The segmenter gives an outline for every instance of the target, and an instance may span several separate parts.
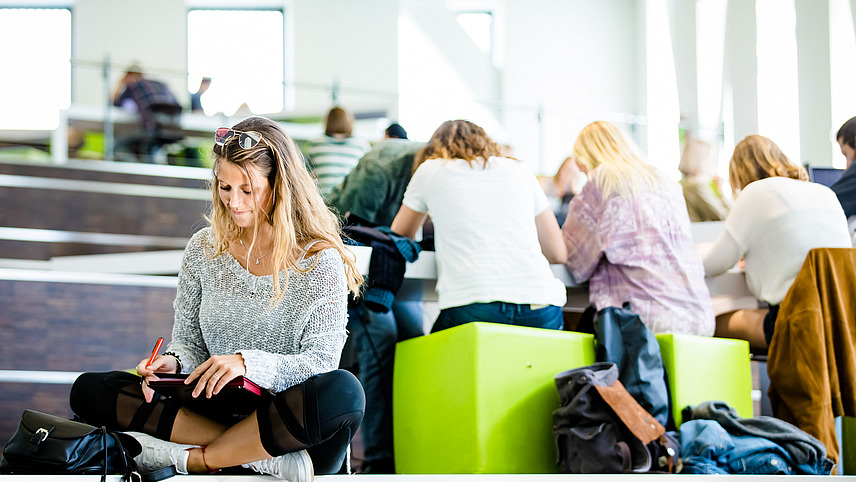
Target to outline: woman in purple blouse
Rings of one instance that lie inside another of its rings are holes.
[[[579,135],[574,145],[573,154],[582,170],[588,174],[589,180],[580,193],[572,199],[562,231],[569,255],[565,265],[571,275],[579,282],[589,281],[590,302],[600,309],[629,302],[646,326],[655,333],[679,333],[711,336],[714,332],[715,322],[701,258],[691,239],[689,218],[680,186],[644,160],[636,145],[611,123],[599,121],[586,126]]]

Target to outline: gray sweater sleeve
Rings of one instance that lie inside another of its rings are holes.
[[[195,368],[210,357],[203,340],[202,332],[199,323],[199,312],[202,287],[200,278],[194,271],[194,259],[198,254],[197,249],[191,249],[190,246],[195,246],[199,241],[199,232],[191,240],[183,256],[178,278],[178,283],[176,297],[173,304],[175,314],[171,340],[166,351],[173,351],[180,359],[183,373],[189,373]]]

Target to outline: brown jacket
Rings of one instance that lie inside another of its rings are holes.
[[[829,458],[837,462],[839,450],[835,433],[834,416],[856,416],[856,295],[856,248],[819,248],[810,250],[798,275],[780,306],[770,347],[767,368],[770,379],[769,397],[774,415],[797,426],[822,441],[826,446]]]

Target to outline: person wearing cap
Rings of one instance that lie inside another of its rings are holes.
[[[408,136],[406,131],[400,124],[396,123],[392,123],[385,131],[384,139],[402,139],[407,140]]]

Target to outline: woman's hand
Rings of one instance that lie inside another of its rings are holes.
[[[192,393],[192,397],[198,397],[204,390],[206,393],[206,398],[210,398],[214,395],[218,394],[223,387],[230,381],[235,378],[246,374],[246,369],[243,358],[240,354],[233,355],[213,356],[200,365],[188,375],[185,384],[189,384],[198,378],[198,381]]]
[[[166,356],[158,356],[148,367],[149,358],[144,359],[136,366],[136,372],[144,379],[141,381],[142,391],[147,403],[151,403],[154,394],[154,390],[150,388],[147,382],[153,379],[157,379],[156,373],[175,373],[178,367],[176,358],[168,355]]]

